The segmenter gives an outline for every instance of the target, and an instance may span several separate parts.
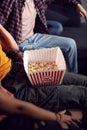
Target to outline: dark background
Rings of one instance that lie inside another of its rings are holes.
[[[53,15],[51,15],[51,17],[52,19],[57,20],[63,24],[64,28],[64,30],[62,34],[60,35],[62,36],[69,37],[75,39],[77,45],[78,55],[78,65],[79,73],[82,74],[87,75],[87,23],[84,19],[80,17],[78,13],[77,13],[75,9],[75,12],[71,6],[69,6],[62,4],[62,1],[65,1],[63,0],[55,0],[55,2],[49,6],[49,9],[56,12],[55,16]],[[81,3],[86,10],[87,10],[87,0],[80,0]],[[62,17],[61,16],[60,14],[57,18],[57,15],[57,13],[59,13],[63,15],[63,17]],[[48,20],[50,16],[50,15],[48,15]],[[58,19],[58,17],[60,16],[60,19]],[[62,19],[63,18],[64,21],[63,22]],[[55,3],[57,2],[58,4]],[[58,6],[59,4],[59,8]]]
[[[79,73],[86,75],[87,75],[87,23],[82,17],[81,20],[80,27],[64,27],[64,32],[61,34],[64,36],[74,38],[76,40],[78,51],[78,59]],[[87,0],[82,0],[82,2],[81,0],[82,4],[87,11]]]

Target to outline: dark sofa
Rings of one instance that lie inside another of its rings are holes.
[[[77,13],[75,8],[71,5],[70,6],[63,2],[66,0],[55,0],[48,8],[47,13],[46,11],[46,16],[48,20],[55,20],[61,22],[64,28],[63,33],[60,35],[62,36],[74,38],[76,40],[78,53],[78,65],[79,73],[82,74],[87,75],[87,66],[86,68],[87,64],[87,33],[86,35],[87,29],[87,23],[83,20],[81,18],[79,14]],[[81,0],[77,0],[82,4],[85,5],[87,11],[87,2]]]

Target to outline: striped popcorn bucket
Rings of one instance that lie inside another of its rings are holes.
[[[37,87],[37,86],[41,87],[42,86],[50,86],[57,85],[61,84],[63,78],[66,70],[66,64],[62,53],[59,47],[55,47],[57,48],[45,48],[34,50],[27,50],[24,52],[24,56],[23,58],[25,71],[32,85]],[[47,62],[48,63],[56,62],[54,63],[57,65],[56,69],[52,69],[52,68],[50,69],[44,68],[44,70],[36,71],[29,71],[29,63],[39,63],[43,64]]]

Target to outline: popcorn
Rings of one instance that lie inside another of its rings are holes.
[[[29,62],[28,67],[29,73],[37,72],[44,71],[52,70],[56,69],[54,70],[58,69],[58,67],[56,63],[55,64],[55,60],[54,62],[43,62],[45,63],[37,62]]]
[[[50,85],[48,86],[57,85],[61,84],[63,77],[65,73],[66,67],[65,61],[62,53],[59,47],[55,47],[57,48],[44,48],[36,50],[29,50],[24,52],[24,56],[23,58],[25,71],[32,85],[38,87],[36,86],[42,87],[40,86],[45,86]]]

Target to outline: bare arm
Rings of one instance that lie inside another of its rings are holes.
[[[80,2],[76,0],[65,0],[68,1],[70,3],[71,3],[76,6],[76,8],[79,14],[87,21],[87,13],[85,9],[82,5],[81,3],[80,5]]]
[[[44,109],[42,109],[36,106],[31,103],[19,100],[15,98],[11,98],[9,95],[4,92],[5,91],[0,90],[0,113],[8,115],[11,114],[18,114],[33,118],[41,120],[51,120],[56,121],[56,118],[55,113],[48,111]]]
[[[18,46],[16,42],[9,32],[0,24],[0,38],[2,46],[4,50],[19,50]]]
[[[33,118],[39,120],[47,121],[46,120],[52,121],[56,121],[60,124],[62,128],[68,128],[68,124],[71,125],[69,124],[73,124],[77,126],[77,124],[73,121],[72,116],[70,116],[65,114],[66,110],[60,112],[55,114],[54,112],[49,111],[42,108],[38,107],[35,105],[31,103],[19,100],[15,98],[11,98],[8,94],[1,90],[0,91],[0,114],[4,114],[8,115],[11,114],[15,115],[13,114],[21,115]],[[79,119],[76,119],[76,121],[79,121]]]
[[[83,6],[81,4],[77,4],[77,10],[82,17],[87,21],[87,13]]]

